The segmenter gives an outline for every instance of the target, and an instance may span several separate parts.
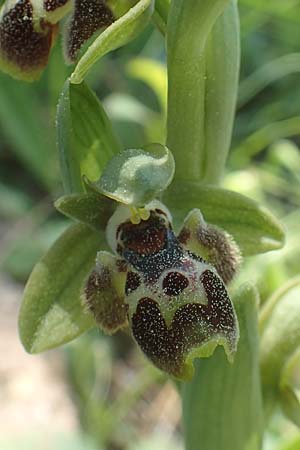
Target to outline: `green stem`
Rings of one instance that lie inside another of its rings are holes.
[[[263,420],[259,365],[259,341],[257,319],[257,293],[250,285],[240,291],[234,300],[240,327],[240,338],[238,350],[233,365],[229,364],[222,348],[218,348],[213,356],[207,359],[198,360],[195,375],[191,383],[185,383],[182,388],[183,406],[183,414],[186,443],[186,450],[257,450],[261,448],[262,420]]]
[[[205,141],[204,164],[203,183],[219,183],[223,176],[226,161],[231,141],[232,132],[237,98],[240,61],[240,56],[239,15],[236,0],[231,0],[228,6],[216,22],[208,39],[205,52],[206,69],[205,110]]]
[[[176,171],[175,180],[200,180],[203,171],[204,135],[205,93],[205,46],[209,33],[218,17],[224,10],[230,0],[178,0],[172,2],[169,14],[167,33],[168,70],[168,109],[167,144],[174,154],[176,165]]]
[[[176,0],[171,3],[167,29],[168,73],[168,111],[167,144],[173,153],[176,164],[175,184],[179,186],[184,181],[201,181],[207,184],[219,183],[222,176],[230,143],[237,92],[239,64],[239,27],[236,0]],[[191,383],[184,383],[182,387],[183,419],[185,431],[186,450],[257,450],[261,449],[263,414],[259,362],[259,351],[256,291],[248,287],[236,297],[236,307],[241,333],[238,350],[233,365],[229,364],[222,349],[218,348],[212,357],[197,361],[195,375]]]

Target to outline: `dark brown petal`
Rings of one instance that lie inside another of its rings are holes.
[[[67,60],[74,62],[81,47],[88,39],[92,37],[94,33],[102,28],[106,27],[113,23],[114,19],[112,12],[106,4],[104,0],[75,0],[75,9],[72,17],[68,25],[67,38],[66,36],[65,45],[66,49],[65,51]]]
[[[33,26],[33,9],[30,0],[18,0],[12,8],[8,9],[4,6],[3,15],[0,22],[0,68],[6,72],[17,78],[32,80],[38,78],[42,69],[46,66],[51,48],[57,32],[57,26],[49,23],[41,19],[39,23],[39,30]]]
[[[199,210],[193,210],[187,217],[183,227],[178,236],[178,239],[183,246],[195,255],[199,256],[216,268],[218,273],[226,284],[230,282],[239,269],[241,261],[241,256],[240,251],[232,236],[223,230],[215,226],[205,223]]]
[[[84,301],[89,311],[93,314],[98,325],[105,333],[112,334],[127,325],[127,306],[124,302],[125,290],[126,272],[120,272],[118,269],[118,260],[111,255],[108,258],[105,252],[102,264],[97,263],[96,267],[89,276],[84,289],[83,296]]]

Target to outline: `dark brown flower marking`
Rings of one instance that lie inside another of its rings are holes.
[[[140,300],[132,317],[132,327],[133,335],[143,351],[154,364],[161,369],[179,378],[184,378],[187,372],[186,359],[190,351],[206,343],[212,339],[222,337],[226,339],[230,352],[235,350],[238,331],[234,311],[224,285],[218,276],[210,270],[205,270],[200,277],[207,296],[208,304],[190,303],[179,308],[176,312],[169,328],[167,327],[158,303],[150,298],[146,297]]]
[[[69,0],[44,0],[44,7],[47,12],[51,12],[56,10],[56,9],[61,7],[65,5]]]
[[[147,221],[142,221],[138,224],[132,224],[129,220],[117,228],[117,237],[119,236],[124,247],[128,250],[134,251],[137,254],[147,256],[157,253],[166,247],[167,239],[167,229],[165,223],[157,216],[152,213],[150,217]]]
[[[135,290],[141,285],[141,279],[138,273],[136,272],[129,271],[127,275],[126,283],[125,288],[125,294],[128,295]]]
[[[188,244],[187,243],[191,236],[191,232],[186,228],[184,227],[180,232],[179,236],[178,234],[178,239],[180,243],[184,244]]]
[[[74,13],[70,21],[67,39],[66,40],[66,56],[72,63],[76,59],[78,52],[83,44],[97,31],[104,27],[106,27],[113,23],[114,17],[111,11],[104,1],[106,0],[75,0],[75,8]]]
[[[19,0],[12,8],[7,11],[4,8],[4,13],[0,25],[0,53],[2,57],[8,64],[16,66],[20,71],[27,72],[34,72],[42,69],[47,63],[50,50],[57,31],[57,26],[41,20],[39,24],[40,28],[38,31],[34,28],[33,17],[33,9],[30,0]]]
[[[189,286],[189,281],[187,277],[181,273],[176,271],[172,272],[169,272],[165,277],[162,282],[163,288],[164,293],[169,296],[176,296],[180,294],[183,290]]]

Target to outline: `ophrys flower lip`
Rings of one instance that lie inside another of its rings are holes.
[[[119,205],[107,225],[107,237],[115,255],[100,251],[97,257],[97,262],[87,281],[83,296],[89,309],[102,329],[110,334],[127,325],[131,328],[133,336],[146,356],[160,369],[179,379],[186,379],[192,377],[194,357],[210,355],[218,344],[223,346],[230,360],[236,350],[239,333],[235,312],[224,283],[215,268],[199,254],[193,253],[178,239],[172,228],[171,214],[165,206],[156,200],[145,206],[149,213],[149,217],[137,223],[132,223],[130,206]]]

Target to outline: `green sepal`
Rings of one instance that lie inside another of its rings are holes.
[[[107,222],[114,211],[114,202],[107,198],[96,193],[86,193],[84,194],[72,194],[61,197],[56,201],[54,205],[57,210],[66,216],[73,219],[86,224],[93,229],[97,231],[105,229]]]
[[[57,113],[57,133],[61,170],[64,188],[66,194],[84,192],[84,187],[82,181],[82,176],[86,175],[90,180],[95,181],[100,177],[103,168],[113,155],[120,151],[119,143],[113,132],[111,124],[101,104],[96,96],[84,82],[77,85],[72,85],[68,79],[65,84],[61,95],[59,101]]]
[[[80,296],[81,289],[86,278],[94,264],[97,251],[105,246],[105,239],[103,233],[96,233],[84,224],[77,224],[69,227],[54,244],[43,258],[36,265],[28,280],[25,290],[19,317],[19,331],[21,340],[27,352],[32,353],[38,353],[48,349],[54,348],[72,340],[87,330],[96,325],[92,316],[85,311]]]
[[[175,165],[173,157],[167,147],[159,144],[152,144],[140,149],[131,149],[123,151],[111,159],[103,171],[101,178],[95,183],[90,183],[90,188],[112,199],[124,204],[135,206],[143,206],[148,203],[160,194],[171,183],[175,169]]]
[[[196,368],[196,373],[191,383],[184,383],[182,387],[184,429],[186,450],[199,450],[199,436],[201,436],[201,450],[260,450],[263,430],[263,409],[261,392],[259,362],[259,341],[257,321],[258,303],[257,291],[249,284],[244,286],[234,295],[233,299],[240,327],[240,338],[236,355],[233,364],[229,364],[221,349],[217,349],[212,357],[197,361]]]
[[[71,82],[77,84],[82,82],[87,73],[96,62],[102,57],[109,52],[123,46],[138,36],[148,23],[152,15],[154,8],[154,0],[140,0],[136,5],[131,8],[128,12],[118,19],[103,32],[90,46],[79,61],[71,77]]]
[[[280,224],[277,220],[268,210],[249,198],[238,193],[213,186],[205,186],[195,182],[179,182],[172,184],[164,195],[163,200],[173,213],[176,224],[180,224],[183,220],[186,214],[193,208],[199,208],[207,222],[216,225],[225,230],[232,235],[239,247],[243,256],[253,255],[281,248],[284,244],[284,232]]]

